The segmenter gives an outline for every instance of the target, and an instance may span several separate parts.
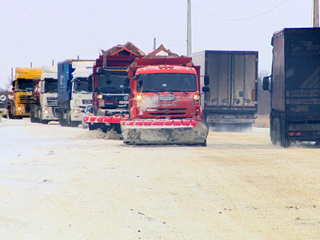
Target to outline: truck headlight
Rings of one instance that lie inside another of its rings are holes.
[[[200,97],[198,94],[195,94],[193,97],[195,101],[199,101]]]
[[[73,112],[75,114],[79,114],[80,113],[80,109],[74,109]]]
[[[142,99],[142,95],[141,94],[137,94],[134,99],[137,101],[135,102],[140,102]]]

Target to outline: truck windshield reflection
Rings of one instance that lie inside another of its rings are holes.
[[[100,75],[99,77],[98,84],[98,88],[101,93],[123,93],[124,88],[128,88],[128,77],[125,75]]]
[[[197,91],[196,81],[196,77],[194,74],[168,73],[164,73],[160,74],[141,74],[138,79],[137,86],[137,91],[140,92],[193,92]]]

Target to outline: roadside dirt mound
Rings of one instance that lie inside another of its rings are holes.
[[[120,138],[116,131],[112,130],[111,130],[107,132],[106,133],[99,129],[97,130],[89,131],[82,134],[72,139],[77,140],[92,140],[96,139],[113,140],[120,140]]]

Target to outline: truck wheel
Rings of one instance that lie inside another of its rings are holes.
[[[95,130],[95,128],[94,124],[88,123],[89,132],[90,131]]]
[[[72,126],[72,124],[71,117],[69,113],[67,113],[66,121],[67,125],[68,126]]]
[[[15,119],[15,116],[13,115],[11,109],[12,111],[11,107],[11,105],[8,109],[9,119]]]
[[[70,119],[70,126],[73,127],[78,127],[78,125],[81,124],[77,121],[71,121]]]
[[[32,114],[31,113],[30,118],[31,123],[34,123],[35,121],[34,115]]]
[[[66,125],[65,120],[63,119],[59,119],[59,122],[62,127],[65,127]]]
[[[42,112],[39,108],[37,116],[37,121],[38,123],[42,123],[41,116],[42,118]]]
[[[250,123],[248,124],[241,124],[240,126],[240,130],[243,131],[252,131],[252,124]]]
[[[63,127],[67,126],[67,122],[66,119],[63,118],[64,114],[63,116],[63,112],[60,112],[59,115],[59,122],[62,127]]]
[[[281,120],[280,131],[281,131],[280,134],[280,145],[285,148],[288,148],[291,144],[291,143],[287,135],[286,126],[285,120]]]
[[[270,136],[272,144],[275,145],[277,144],[277,122],[273,117],[270,122],[271,122],[270,129]]]

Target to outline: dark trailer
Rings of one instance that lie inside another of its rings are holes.
[[[271,82],[271,86],[269,86],[269,79],[264,78],[264,90],[270,89],[271,93],[270,133],[272,143],[275,144],[279,141],[281,146],[288,147],[293,141],[313,141],[320,142],[320,28],[294,28],[292,29],[284,29],[274,34],[272,40],[273,52],[272,75],[270,76]]]

